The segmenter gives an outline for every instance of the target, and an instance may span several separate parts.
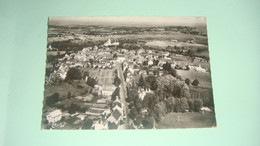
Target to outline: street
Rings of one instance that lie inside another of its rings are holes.
[[[126,130],[129,126],[129,122],[128,115],[129,112],[128,109],[128,105],[126,101],[125,100],[126,96],[127,98],[126,86],[124,78],[123,73],[121,66],[121,63],[118,63],[116,67],[117,67],[118,73],[118,75],[121,81],[120,88],[120,97],[121,103],[123,103],[124,116],[126,117],[125,123],[124,126],[125,124],[125,128]]]

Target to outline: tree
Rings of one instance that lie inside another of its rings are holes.
[[[171,64],[167,62],[168,63],[163,64],[163,69],[168,71],[168,73],[171,69]]]
[[[176,77],[177,75],[177,71],[175,69],[171,68],[169,72],[173,77]]]
[[[70,80],[78,80],[82,79],[82,74],[80,70],[74,67],[73,67],[68,70],[65,80],[67,81]]]
[[[117,58],[117,54],[116,53],[113,55],[113,59]]]
[[[148,65],[148,61],[144,61],[143,64],[143,65],[147,66]]]
[[[83,75],[83,79],[84,79],[89,76],[89,72],[88,71],[84,71]]]
[[[160,60],[154,60],[153,63],[153,65],[158,65],[159,61]]]
[[[139,86],[143,88],[145,86],[145,82],[143,76],[141,74],[141,77],[139,79]]]
[[[157,96],[153,93],[147,93],[144,98],[142,102],[143,103],[143,107],[146,108],[151,109],[149,110],[153,110],[155,104],[159,102],[159,97]]]
[[[194,111],[199,112],[203,104],[203,103],[201,99],[195,99],[194,102]]]
[[[187,111],[185,110],[189,110],[189,106],[186,98],[181,98],[180,103],[180,107],[182,112]]]
[[[190,85],[191,81],[189,78],[186,78],[185,81],[186,84],[189,85]]]
[[[116,75],[114,79],[114,83],[112,83],[116,86],[118,86],[122,83],[121,82],[120,78]]]
[[[139,98],[138,91],[135,89],[130,89],[128,93],[127,91],[128,95],[128,98],[126,98],[130,101],[134,101],[136,98]]]
[[[71,97],[71,92],[68,92],[67,97],[67,99],[70,99]]]
[[[150,87],[151,90],[155,91],[156,90],[158,85],[157,85],[156,81],[156,77],[152,75],[148,75],[150,76],[146,77],[146,82],[149,83]]]
[[[153,127],[154,122],[154,118],[152,117],[147,117],[143,120],[142,125],[143,125],[145,129],[152,129]]]
[[[75,113],[75,112],[80,110],[80,106],[74,103],[72,103],[68,109],[68,113],[72,114]]]
[[[162,116],[165,116],[166,112],[166,107],[164,103],[165,102],[160,102],[156,104],[154,108],[155,118],[155,119],[157,122],[160,121]]]
[[[180,80],[182,80],[182,77],[179,75],[177,75],[176,78]]]
[[[152,81],[154,82],[151,82],[150,89],[154,91],[156,90],[158,86],[156,81]]]
[[[170,98],[169,96],[166,102],[166,106],[168,114],[169,113],[174,111],[174,106],[175,102],[174,101],[174,97],[171,96]]]
[[[52,106],[59,101],[60,97],[59,93],[55,93],[50,96],[46,97],[46,102],[45,100],[46,105],[51,106]]]
[[[192,83],[193,86],[198,86],[199,82],[198,79],[195,79]]]
[[[134,106],[130,111],[130,116],[129,116],[133,121],[135,119],[138,114],[138,112]]]
[[[85,119],[83,125],[82,129],[91,129],[92,125],[93,125],[93,121],[90,119]]]
[[[176,97],[180,98],[181,94],[181,87],[177,86],[174,86],[174,88],[172,94],[175,98]]]
[[[138,113],[140,113],[142,110],[142,102],[138,97],[135,101],[135,106]]]
[[[136,126],[140,126],[141,123],[142,125],[143,118],[141,114],[137,115],[135,120],[134,123]]]
[[[118,86],[113,92],[111,96],[112,101],[113,100],[116,100],[116,96],[119,96],[120,88]]]
[[[92,87],[94,88],[94,87],[97,83],[97,82],[94,78],[90,77],[88,77],[87,84]]]
[[[190,98],[188,100],[189,110],[190,112],[194,111],[194,99]]]
[[[91,65],[92,67],[94,63],[94,60],[93,59],[89,59],[89,61]]]
[[[174,107],[174,111],[176,112],[180,112],[181,111],[180,102],[180,98],[174,98],[174,104],[175,102]]]

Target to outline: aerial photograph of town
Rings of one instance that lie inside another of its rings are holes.
[[[48,35],[46,49],[46,66],[42,113],[41,129],[83,129],[95,130],[118,129],[163,129],[186,128],[203,128],[216,127],[215,109],[213,96],[206,18],[204,17],[153,17],[113,16],[100,17],[49,17],[48,22]]]

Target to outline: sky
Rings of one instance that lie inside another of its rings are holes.
[[[206,24],[206,17],[183,17],[163,16],[112,16],[94,16],[92,17],[49,17],[49,24],[52,25],[102,25],[121,26],[119,25],[126,26],[176,26],[195,26],[200,25],[205,26]]]

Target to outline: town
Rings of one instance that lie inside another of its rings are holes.
[[[42,119],[42,129],[97,129],[101,130],[108,129],[150,129],[212,127],[216,126],[211,80],[208,48],[207,43],[206,28],[186,27],[119,27],[97,26],[63,26],[49,25],[46,67],[45,86]],[[195,118],[206,119],[199,121],[191,121]]]

